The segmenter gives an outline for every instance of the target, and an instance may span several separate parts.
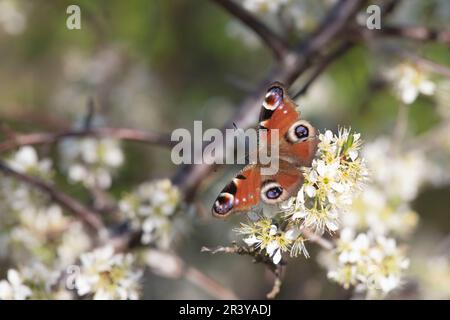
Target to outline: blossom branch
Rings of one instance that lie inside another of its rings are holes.
[[[399,37],[412,40],[421,41],[432,41],[448,45],[450,44],[450,30],[441,30],[433,29],[422,26],[391,26],[387,25],[382,27],[382,29],[378,30],[369,30],[365,28],[361,31],[368,33],[372,33],[376,35],[385,36]]]
[[[170,136],[161,134],[134,129],[126,128],[121,128],[103,127],[101,128],[94,128],[79,130],[70,130],[53,133],[46,132],[25,134],[19,134],[14,136],[7,140],[0,143],[0,153],[25,145],[50,144],[66,138],[85,137],[89,136],[100,137],[110,137],[118,139],[133,141],[148,144],[152,144],[171,147],[175,144],[170,140]]]
[[[261,254],[261,252],[252,247],[243,247],[239,246],[235,243],[233,243],[232,246],[224,247],[225,246],[220,246],[213,249],[206,247],[202,247],[201,252],[210,252],[211,254],[222,253],[245,255],[253,257],[253,263],[262,263],[273,273],[275,277],[273,286],[270,292],[265,295],[269,299],[273,299],[277,296],[280,291],[282,283],[282,269],[286,262],[275,265],[270,258],[265,255]]]
[[[306,228],[302,228],[302,233],[306,238],[306,239],[319,245],[323,248],[327,250],[332,250],[335,246],[333,242],[328,240],[324,238],[318,234]]]
[[[294,99],[306,94],[310,87],[314,82],[325,70],[328,66],[332,63],[351,49],[355,44],[349,41],[346,41],[340,45],[333,51],[327,55],[320,61],[317,64],[317,66],[305,83],[304,83],[302,88],[293,96]]]
[[[205,291],[215,298],[226,300],[234,300],[238,299],[237,295],[232,291],[227,288],[223,287],[223,286],[213,279],[209,277],[195,267],[187,267],[184,273],[184,277],[189,281]]]
[[[284,59],[290,50],[287,44],[280,36],[276,34],[260,21],[256,17],[246,10],[239,5],[230,0],[212,0],[219,5],[232,15],[237,18],[248,27],[254,31],[261,39],[273,53],[276,59],[280,60]]]
[[[74,213],[86,224],[101,234],[105,229],[103,222],[99,218],[96,212],[79,202],[75,199],[62,192],[46,182],[39,179],[38,178],[21,173],[9,167],[4,161],[0,160],[0,171],[4,174],[20,181],[37,189],[46,194],[57,203],[61,205],[65,208]]]
[[[277,266],[273,272],[275,277],[273,286],[270,292],[266,294],[266,297],[269,299],[274,299],[279,293],[281,289],[282,281],[282,268],[284,268],[280,265],[277,265]]]
[[[174,253],[155,249],[149,249],[147,257],[147,263],[155,274],[169,278],[174,278],[176,279],[183,278],[190,282],[194,285],[203,290],[215,298],[220,299],[238,299],[238,296],[231,290],[225,287],[193,266],[189,266],[180,256]]]
[[[422,67],[430,71],[450,78],[450,68],[441,64],[435,62],[408,51],[407,53],[406,51],[401,53],[402,56],[407,59],[413,62],[417,65]]]

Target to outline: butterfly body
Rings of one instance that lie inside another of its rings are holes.
[[[310,166],[317,148],[316,130],[306,121],[301,119],[295,104],[289,97],[283,86],[276,81],[269,87],[262,105],[259,120],[259,149],[274,146],[270,132],[278,129],[279,163],[278,171],[274,174],[264,174],[263,165],[259,163],[248,165],[231,181],[223,189],[214,203],[212,210],[213,215],[223,219],[233,213],[248,211],[261,202],[270,205],[274,205],[286,200],[300,188],[303,182],[303,176],[300,170],[301,166]]]

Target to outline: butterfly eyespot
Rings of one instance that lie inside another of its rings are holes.
[[[221,193],[218,197],[214,203],[213,208],[213,213],[216,215],[220,216],[224,216],[233,208],[234,202],[234,197],[232,194],[228,193]]]
[[[298,138],[301,139],[307,138],[309,134],[309,130],[306,126],[302,125],[298,125],[295,129],[295,133]]]
[[[291,126],[288,130],[285,136],[286,140],[290,143],[294,144],[308,139],[310,136],[314,134],[314,130],[308,122],[304,120],[300,120],[291,125]]]
[[[275,86],[271,88],[270,88],[267,93],[265,97],[265,99],[263,103],[264,108],[271,110],[275,110],[283,100],[283,90],[281,87]]]
[[[279,198],[282,194],[283,190],[281,187],[274,187],[270,189],[266,192],[266,197],[269,199],[275,199]]]
[[[283,201],[287,194],[283,188],[280,184],[274,181],[266,181],[263,185],[261,189],[261,197],[264,202],[269,204],[273,204],[278,203],[281,201]]]

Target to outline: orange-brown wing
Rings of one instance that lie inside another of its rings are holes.
[[[261,109],[259,121],[260,138],[260,145],[271,145],[270,134],[270,130],[278,130],[279,136],[279,150],[280,158],[286,159],[294,164],[304,166],[310,166],[312,159],[316,153],[318,140],[316,136],[316,130],[310,123],[300,118],[300,114],[297,112],[295,103],[291,100],[282,84],[275,82],[269,88],[267,92]],[[262,130],[266,130],[268,135],[261,135]]]
[[[286,200],[297,192],[303,181],[303,176],[299,169],[289,162],[280,159],[279,168],[278,172],[273,175],[261,175],[261,167],[257,165],[250,165],[245,167],[221,192],[215,201],[212,210],[213,215],[219,218],[225,218],[234,213],[249,211],[253,207],[259,204],[260,200],[267,204],[273,205]]]
[[[248,211],[254,206],[259,204],[260,198],[261,177],[259,165],[248,165],[229,183],[225,186],[213,204],[212,212],[214,216],[221,218],[226,218],[232,213]]]
[[[300,188],[303,182],[303,174],[295,165],[287,161],[280,159],[278,172],[273,175],[262,176],[262,179],[260,191],[260,196],[262,201],[267,204],[277,204],[288,199],[290,197],[294,195]]]

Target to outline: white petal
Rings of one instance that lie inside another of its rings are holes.
[[[317,171],[320,176],[325,176],[327,169],[326,165],[325,165],[324,161],[321,160],[317,162]]]
[[[255,236],[253,235],[249,237],[242,240],[249,246],[252,246],[256,244],[261,242],[261,240],[260,240]]]
[[[281,250],[278,249],[275,253],[272,258],[274,264],[278,264],[281,260],[282,256],[281,254]]]
[[[355,161],[357,159],[358,155],[358,151],[356,150],[350,150],[349,152],[349,156],[352,161]]]
[[[277,250],[279,247],[278,243],[276,241],[272,241],[267,245],[266,250],[270,257],[271,256],[274,254],[275,250]]]
[[[409,104],[413,103],[416,99],[419,93],[416,87],[410,86],[406,87],[408,88],[404,88],[404,89],[401,93],[401,97],[403,102],[407,104]]]
[[[272,235],[276,235],[277,231],[277,226],[273,225],[271,225],[269,233],[269,235],[274,236]]]
[[[426,95],[430,95],[434,94],[436,87],[435,83],[432,82],[428,80],[425,80],[421,82],[419,89],[421,93]]]
[[[339,193],[345,192],[344,191],[345,189],[343,185],[335,182],[334,181],[331,185],[332,189]]]
[[[307,195],[311,198],[313,198],[316,194],[316,190],[314,186],[310,185],[309,185],[305,187],[305,191]]]
[[[298,210],[300,211],[296,211],[293,215],[292,218],[295,219],[301,219],[307,216],[307,212],[304,210]]]
[[[7,278],[10,283],[14,286],[17,286],[21,284],[22,282],[22,281],[19,274],[16,270],[12,269],[9,269],[7,273]]]
[[[337,231],[338,229],[338,224],[334,221],[329,220],[329,221],[326,222],[326,225],[329,230],[333,232]]]
[[[291,240],[296,240],[300,234],[300,233],[299,229],[295,228],[286,231],[285,235],[286,239]]]

